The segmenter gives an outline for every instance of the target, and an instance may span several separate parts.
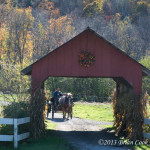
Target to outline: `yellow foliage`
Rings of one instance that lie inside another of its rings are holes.
[[[149,3],[143,0],[140,1],[138,1],[137,4],[140,5],[144,4],[147,5]]]
[[[51,18],[49,24],[50,22],[50,30],[51,34],[53,34],[55,38],[57,44],[60,43],[61,39],[62,41],[62,37],[72,38],[71,37],[73,36],[74,30],[75,29],[72,25],[72,18],[71,18],[67,16],[60,16],[62,17],[57,18],[59,19]]]
[[[87,16],[91,16],[95,14],[97,12],[101,12],[102,14],[103,10],[103,8],[104,2],[107,0],[92,0],[94,1],[88,0],[84,0],[83,3],[85,6],[83,10],[84,10],[84,12]]]
[[[103,9],[103,5],[106,0],[96,0],[96,2],[100,11],[104,10]]]
[[[2,24],[2,27],[0,28],[0,32],[2,36],[0,38],[0,50],[2,51],[2,55],[1,59],[6,62],[17,64],[18,62],[23,63],[23,61],[27,60],[32,57],[33,50],[32,49],[32,43],[31,32],[30,30],[33,24],[34,19],[32,16],[31,10],[30,8],[22,9],[15,8],[10,15],[10,20],[7,21],[6,24]]]

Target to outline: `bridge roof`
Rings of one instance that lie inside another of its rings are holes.
[[[126,56],[130,59],[137,63],[138,64],[142,67],[142,75],[145,76],[150,76],[150,70],[131,57],[128,55],[123,51],[114,45],[110,42],[105,39],[105,38],[101,36],[93,30],[92,29],[88,27],[88,28],[73,38],[65,43],[59,47],[58,47],[54,50],[50,52],[49,53],[38,60],[25,68],[21,71],[24,75],[31,75],[32,73],[32,69],[33,65],[45,58],[49,55],[50,55],[56,51],[61,50],[61,46],[62,47],[67,44],[73,40],[77,37],[88,31],[95,35],[99,38],[106,42],[108,44],[112,47],[113,47],[121,53]]]

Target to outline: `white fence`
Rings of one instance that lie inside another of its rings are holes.
[[[30,122],[30,117],[25,117],[27,118],[21,118],[17,119],[13,118],[0,118],[0,124],[14,125],[14,135],[0,135],[0,141],[14,141],[14,148],[17,148],[18,146],[18,141],[22,140],[29,137],[30,133],[29,132],[18,135],[18,125],[23,124]]]
[[[149,139],[150,139],[150,133],[143,132],[143,137]],[[144,124],[146,124],[150,125],[150,119],[144,118]]]
[[[18,125],[23,124],[30,122],[30,117],[25,117],[27,118],[21,118],[17,119],[11,118],[0,118],[0,124],[14,125],[14,135],[0,135],[0,141],[14,141],[14,148],[17,148],[18,146],[18,141],[22,140],[29,137],[30,133],[29,132],[18,135]],[[143,132],[143,137],[149,139],[150,139],[150,133]],[[150,119],[148,119],[144,118],[144,124],[149,124],[150,126]]]

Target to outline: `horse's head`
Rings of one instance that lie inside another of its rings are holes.
[[[73,101],[71,100],[73,100],[72,95],[71,93],[67,93],[66,98],[67,96],[68,102],[69,107],[71,105]]]

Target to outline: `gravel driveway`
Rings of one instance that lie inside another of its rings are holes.
[[[68,120],[64,121],[63,122],[62,115],[63,114],[55,113],[55,119],[48,118],[48,120],[52,121],[52,122],[57,124],[56,131],[57,134],[63,138],[68,141],[69,144],[73,146],[71,149],[72,150],[77,150],[75,149],[84,150],[130,150],[122,144],[120,144],[120,141],[117,141],[117,137],[115,137],[114,132],[113,130],[104,129],[102,125],[111,125],[114,123],[110,122],[100,122],[89,120],[87,120],[79,118],[75,118],[75,116],[72,120]],[[107,143],[109,144],[105,145],[103,145]],[[48,115],[51,117],[51,114]],[[98,142],[99,140],[99,144]],[[113,143],[113,147],[112,145]]]

